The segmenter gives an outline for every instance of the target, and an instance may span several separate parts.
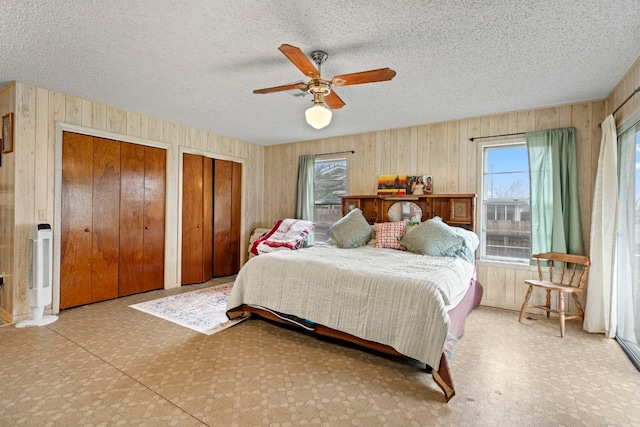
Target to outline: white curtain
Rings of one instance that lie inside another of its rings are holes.
[[[583,326],[586,331],[596,333],[605,333],[607,337],[613,338],[615,334],[616,322],[616,271],[618,196],[618,163],[616,127],[614,118],[611,114],[601,123],[602,135],[593,200],[592,213],[590,247],[591,266],[588,278],[588,282],[585,311],[585,317]]]

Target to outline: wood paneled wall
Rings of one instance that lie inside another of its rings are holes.
[[[376,179],[379,174],[405,172],[411,174],[429,173],[434,176],[434,193],[478,193],[478,141],[470,142],[469,137],[475,137],[573,126],[577,128],[580,196],[583,235],[588,247],[592,196],[599,150],[600,132],[598,125],[604,118],[605,100],[588,102],[478,117],[340,137],[315,140],[265,147],[265,193],[270,195],[265,200],[264,211],[265,225],[269,225],[279,218],[292,216],[294,212],[297,165],[299,155],[354,150],[356,154],[348,154],[347,194],[376,194]],[[483,304],[499,307],[519,310],[525,291],[523,280],[535,273],[529,266],[515,267],[507,264],[478,263],[478,277],[485,287]]]
[[[2,163],[0,169],[0,272],[4,277],[4,285],[0,291],[0,318],[6,323],[12,320],[14,287],[13,269],[14,259],[14,235],[15,225],[14,221],[15,201],[15,174],[14,153],[0,154]],[[15,112],[15,84],[10,84],[0,91],[0,117],[10,112]]]
[[[167,197],[167,219],[165,287],[178,286],[178,212],[179,152],[192,150],[247,164],[244,182],[261,182],[263,175],[263,147],[250,143],[218,135],[171,122],[30,85],[17,82],[4,89],[0,94],[0,112],[15,112],[15,153],[3,156],[0,170],[1,210],[0,240],[2,254],[0,269],[5,275],[5,287],[0,293],[0,308],[4,316],[14,321],[29,318],[31,312],[27,302],[27,241],[29,227],[38,222],[54,223],[54,171],[61,166],[55,164],[55,147],[59,123],[116,134],[116,139],[166,147],[168,151],[168,165],[167,190],[174,197]],[[263,224],[262,212],[263,196],[254,186],[245,186],[243,202],[243,240],[248,241],[250,230]]]

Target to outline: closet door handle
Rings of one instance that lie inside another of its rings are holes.
[[[150,226],[145,226],[145,229],[148,230],[150,229]]]
[[[201,228],[201,224],[199,224],[198,223],[197,228]]]
[[[91,231],[90,228],[85,228],[84,231],[86,232],[90,232]]]

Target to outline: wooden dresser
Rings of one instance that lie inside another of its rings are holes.
[[[428,195],[384,196],[376,195],[354,195],[342,197],[342,214],[346,215],[352,209],[359,208],[370,223],[394,221],[406,219],[425,221],[436,216],[440,217],[449,225],[462,227],[471,231],[475,231],[476,194],[430,194]]]

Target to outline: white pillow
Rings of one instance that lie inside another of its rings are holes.
[[[453,231],[464,239],[464,243],[462,248],[458,251],[456,255],[464,259],[470,263],[475,264],[475,251],[479,245],[479,240],[477,235],[473,232],[467,230],[460,227],[451,227]]]

